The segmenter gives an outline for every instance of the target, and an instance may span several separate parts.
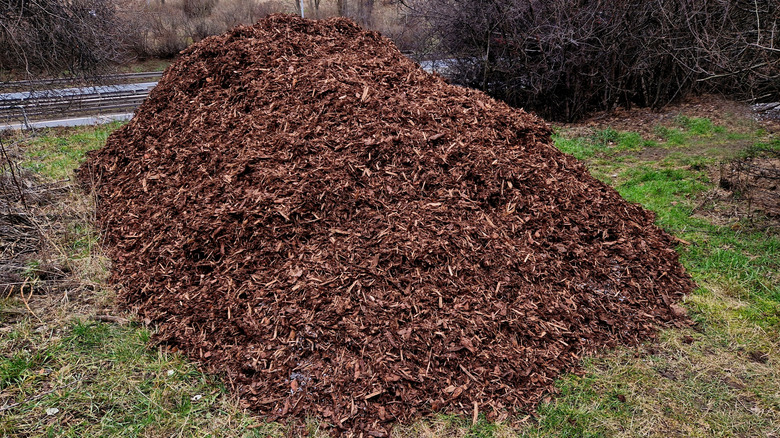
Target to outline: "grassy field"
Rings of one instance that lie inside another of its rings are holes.
[[[735,201],[712,198],[718,166],[758,146],[780,149],[780,142],[751,121],[726,124],[684,113],[651,130],[623,131],[606,126],[557,128],[555,138],[557,147],[585,161],[594,175],[617,189],[626,198],[656,212],[658,224],[679,238],[681,260],[700,286],[684,303],[696,325],[690,329],[664,329],[657,340],[634,349],[622,348],[584,359],[582,376],[564,375],[556,384],[559,393],[528,414],[503,425],[446,415],[395,429],[398,436],[573,436],[780,436],[780,240],[778,228],[760,217],[728,217],[719,208],[700,208],[706,200],[721,207]],[[285,425],[264,423],[251,417],[214,376],[205,375],[177,353],[147,347],[151,329],[113,308],[113,292],[107,285],[110,263],[99,248],[99,233],[89,225],[95,211],[90,196],[75,187],[71,176],[86,152],[100,147],[115,125],[43,132],[34,137],[5,140],[17,143],[21,165],[45,181],[59,181],[67,188],[50,203],[28,206],[44,233],[45,249],[25,263],[25,283],[35,286],[45,275],[44,266],[58,266],[66,275],[62,285],[49,291],[30,286],[22,293],[11,291],[0,298],[0,436],[281,436],[291,432]],[[325,436],[328,432],[313,419],[299,433]]]

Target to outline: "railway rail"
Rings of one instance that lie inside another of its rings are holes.
[[[138,72],[136,73],[127,73],[96,76],[80,78],[63,78],[43,79],[0,82],[0,92],[23,91],[28,91],[34,89],[38,90],[48,88],[89,84],[126,84],[136,82],[157,82],[162,75],[162,72]]]
[[[26,129],[42,126],[68,126],[91,123],[119,118],[127,119],[127,114],[132,112],[140,105],[157,83],[156,80],[161,76],[161,72],[147,72],[105,76],[91,79],[91,85],[85,85],[84,80],[62,79],[8,82],[0,84],[0,129]],[[70,87],[58,88],[64,85],[71,85]]]

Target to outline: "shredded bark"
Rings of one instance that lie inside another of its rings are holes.
[[[659,325],[685,324],[686,316],[671,309],[694,285],[677,260],[672,238],[653,224],[653,214],[623,200],[613,189],[591,177],[581,163],[553,148],[549,127],[540,119],[471,90],[447,84],[403,56],[390,41],[343,18],[317,21],[277,15],[193,45],[171,66],[131,122],[115,132],[79,171],[83,181],[97,181],[98,213],[123,303],[158,325],[157,340],[174,346],[225,378],[252,409],[268,419],[319,417],[336,428],[381,436],[396,422],[406,422],[438,410],[498,419],[535,405],[560,373],[575,370],[582,355],[619,344],[634,344],[654,336]]]

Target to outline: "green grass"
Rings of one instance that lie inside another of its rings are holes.
[[[708,177],[707,164],[712,161],[705,159],[692,160],[687,156],[680,156],[654,163],[642,163],[627,168],[620,175],[615,189],[628,201],[639,203],[657,214],[657,222],[660,226],[692,244],[679,248],[681,260],[695,279],[701,283],[717,283],[740,291],[741,296],[749,299],[739,315],[765,328],[771,326],[778,330],[780,302],[780,236],[771,228],[761,231],[752,229],[749,223],[736,222],[728,225],[717,225],[704,218],[692,214],[700,196],[715,184]]]
[[[31,353],[23,350],[14,353],[11,357],[7,358],[0,362],[0,389],[4,389],[9,386],[23,383],[30,375],[32,370],[45,364],[51,357],[47,352],[43,352]]]
[[[611,128],[595,131],[592,136],[568,138],[560,132],[554,133],[554,139],[557,147],[561,150],[572,155],[581,160],[588,159],[597,156],[601,156],[614,157],[618,152],[635,151],[645,147],[653,147],[657,145],[655,141],[643,139],[639,134],[631,132],[619,132]]]
[[[61,180],[70,178],[74,170],[84,159],[86,152],[100,148],[104,144],[110,132],[120,126],[122,122],[116,122],[98,127],[87,127],[79,128],[69,131],[65,131],[65,135],[59,135],[54,132],[47,133],[28,142],[26,149],[27,159],[21,164],[25,167],[51,179]]]
[[[180,434],[187,436],[236,436],[235,427],[248,433],[254,421],[232,403],[219,379],[201,373],[179,355],[148,348],[149,331],[141,327],[127,327],[77,319],[62,328],[58,333],[34,330],[30,324],[19,324],[3,341],[3,350],[20,349],[12,357],[0,358],[0,372],[2,387],[13,392],[18,406],[3,413],[0,423],[0,435],[9,436],[25,431],[34,431],[36,435],[66,437],[99,436],[170,436]],[[260,436],[282,428],[272,424],[255,430],[247,436]],[[53,409],[59,410],[56,414],[46,414]]]
[[[780,148],[780,141],[760,130],[729,132],[706,119],[678,116],[672,126],[656,128],[660,142],[644,138],[638,133],[603,129],[581,137],[559,129],[554,136],[557,147],[585,161],[593,175],[613,186],[627,200],[641,204],[657,214],[657,224],[682,240],[678,247],[680,259],[700,287],[684,301],[695,328],[662,330],[657,339],[637,348],[621,348],[583,359],[583,375],[564,375],[556,383],[558,394],[541,404],[533,415],[521,415],[508,423],[492,423],[481,416],[474,425],[471,418],[443,415],[397,427],[394,436],[459,437],[744,436],[780,436],[780,306],[780,240],[776,228],[763,228],[748,220],[722,222],[693,212],[715,183],[710,176],[720,162],[734,156],[756,154],[767,148]],[[102,287],[109,266],[100,252],[99,236],[86,219],[90,204],[72,196],[62,202],[84,212],[60,228],[59,241],[73,271],[93,285],[95,292],[81,292],[83,300],[46,307],[30,303],[39,316],[24,316],[0,326],[0,404],[20,403],[0,413],[0,436],[280,436],[291,433],[285,426],[254,420],[228,392],[218,377],[202,373],[180,355],[149,345],[151,332],[143,326],[101,323],[88,318],[114,296]],[[117,125],[52,133],[27,142],[27,167],[51,179],[68,179],[87,151],[97,148]],[[0,300],[0,319],[26,307],[19,297]],[[312,418],[303,434],[324,435],[328,430]]]
[[[719,134],[725,134],[726,130],[722,127],[714,125],[710,119],[706,118],[688,117],[680,114],[675,120],[675,126],[658,126],[655,131],[657,135],[663,139],[669,146],[681,146],[689,143],[692,138],[701,137],[709,138]]]
[[[722,127],[714,125],[710,119],[706,118],[688,117],[680,114],[675,120],[682,128],[686,130],[689,135],[694,136],[710,136],[717,134],[724,133],[725,129]]]

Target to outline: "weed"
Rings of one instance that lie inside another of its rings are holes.
[[[554,136],[555,142],[560,150],[573,156],[578,159],[582,160],[593,157],[601,149],[586,139],[580,137],[572,139],[565,138],[560,136]]]
[[[738,158],[751,158],[763,155],[767,153],[774,153],[775,155],[780,152],[780,138],[776,138],[772,139],[769,139],[765,141],[760,141],[756,142],[751,146],[742,151],[738,156]]]
[[[653,147],[658,144],[650,140],[644,140],[640,134],[632,132],[619,132],[611,128],[605,129],[596,131],[593,135],[586,137],[567,138],[559,133],[554,134],[553,138],[557,147],[562,151],[572,155],[577,159],[584,160],[596,157],[607,158],[616,161],[621,161],[617,153],[628,151],[634,151],[639,150],[644,147]]]
[[[604,145],[613,144],[618,143],[620,139],[620,135],[617,131],[610,127],[606,128],[595,132],[594,137],[595,142]]]
[[[34,369],[41,366],[47,362],[49,355],[45,352],[40,352],[32,353],[23,350],[15,353],[10,358],[6,358],[0,361],[0,390],[12,385],[19,384],[25,381],[32,374]]]
[[[715,125],[710,119],[706,118],[688,117],[683,115],[679,115],[674,119],[676,126],[657,126],[654,133],[663,140],[667,146],[676,147],[690,144],[692,141],[704,139],[711,143],[715,137],[721,137],[726,140],[730,141],[743,140],[751,137],[748,134],[735,132],[731,133],[727,132],[725,128]]]

